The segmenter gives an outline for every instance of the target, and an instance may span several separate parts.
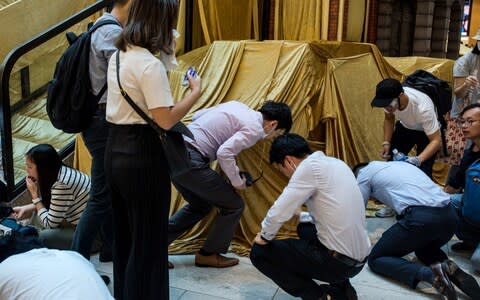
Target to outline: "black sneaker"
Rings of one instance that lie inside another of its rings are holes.
[[[446,272],[450,280],[454,284],[467,295],[472,299],[480,299],[480,287],[475,278],[461,269],[454,261],[450,260],[446,260],[442,263],[446,266]]]
[[[448,300],[458,300],[457,294],[454,287],[451,282],[448,275],[448,267],[446,263],[442,263],[438,262],[430,266],[433,272],[434,276],[434,280],[432,285],[438,292],[447,297]]]
[[[108,286],[110,282],[110,278],[106,275],[100,275],[100,276],[106,285]]]
[[[338,283],[332,283],[331,286],[335,287],[341,290],[345,295],[347,300],[358,300],[358,297],[356,291],[352,285],[351,284],[349,280],[346,280],[346,281]]]
[[[342,290],[337,287],[333,286],[330,285],[327,290],[327,291],[323,296],[321,299],[324,300],[348,300],[347,296],[345,294]]]
[[[458,252],[470,252],[475,250],[476,249],[476,245],[470,243],[464,242],[457,242],[451,246],[451,250]]]

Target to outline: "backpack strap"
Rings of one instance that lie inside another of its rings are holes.
[[[88,30],[89,33],[91,34],[99,28],[105,25],[117,25],[121,27],[122,27],[120,23],[114,20],[108,19],[104,20],[102,20],[93,24]],[[107,89],[107,82],[106,82],[100,91],[95,97],[96,102],[98,103],[98,102],[102,97],[106,91]]]
[[[89,33],[93,33],[95,31],[100,27],[101,27],[105,25],[117,25],[121,27],[122,27],[120,23],[115,20],[107,19],[106,20],[102,20],[93,24],[93,26],[89,27],[88,31]]]

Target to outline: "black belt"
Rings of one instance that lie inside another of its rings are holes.
[[[189,149],[196,152],[200,155],[202,159],[205,163],[209,163],[210,161],[210,159],[209,158],[204,156],[196,147],[187,142],[185,142],[185,146]]]
[[[352,267],[360,267],[364,265],[367,259],[365,258],[363,262],[358,261],[347,256],[336,251],[327,249],[328,253],[334,258],[346,265]]]
[[[315,241],[316,245],[320,248],[327,252],[331,257],[337,260],[350,267],[360,267],[364,265],[367,260],[368,256],[361,262],[351,258],[334,250],[329,249],[324,245],[316,238]]]

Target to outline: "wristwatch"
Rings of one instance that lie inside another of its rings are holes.
[[[37,198],[32,199],[32,203],[35,205],[43,200],[40,199],[42,198],[37,197]]]

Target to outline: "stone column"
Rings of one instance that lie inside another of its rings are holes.
[[[410,1],[401,1],[401,20],[399,38],[399,56],[410,56],[412,52],[413,44],[413,40],[415,29],[415,4]]]
[[[416,25],[413,44],[413,49],[412,54],[415,56],[430,56],[431,50],[431,41],[433,20],[435,5],[435,0],[417,0],[416,21]]]
[[[391,30],[392,22],[391,22],[393,11],[393,0],[380,0],[378,3],[378,11],[377,34],[376,44],[384,56],[390,56],[394,53],[391,53]]]
[[[454,0],[451,6],[449,31],[448,36],[447,52],[446,57],[450,59],[456,59],[459,57],[459,53],[461,40],[461,35],[460,28],[462,25],[462,18],[463,14],[464,0]]]
[[[431,57],[446,58],[446,52],[448,37],[450,19],[451,5],[451,1],[440,0],[440,1],[437,0],[435,4],[433,24],[432,25],[431,48]]]

